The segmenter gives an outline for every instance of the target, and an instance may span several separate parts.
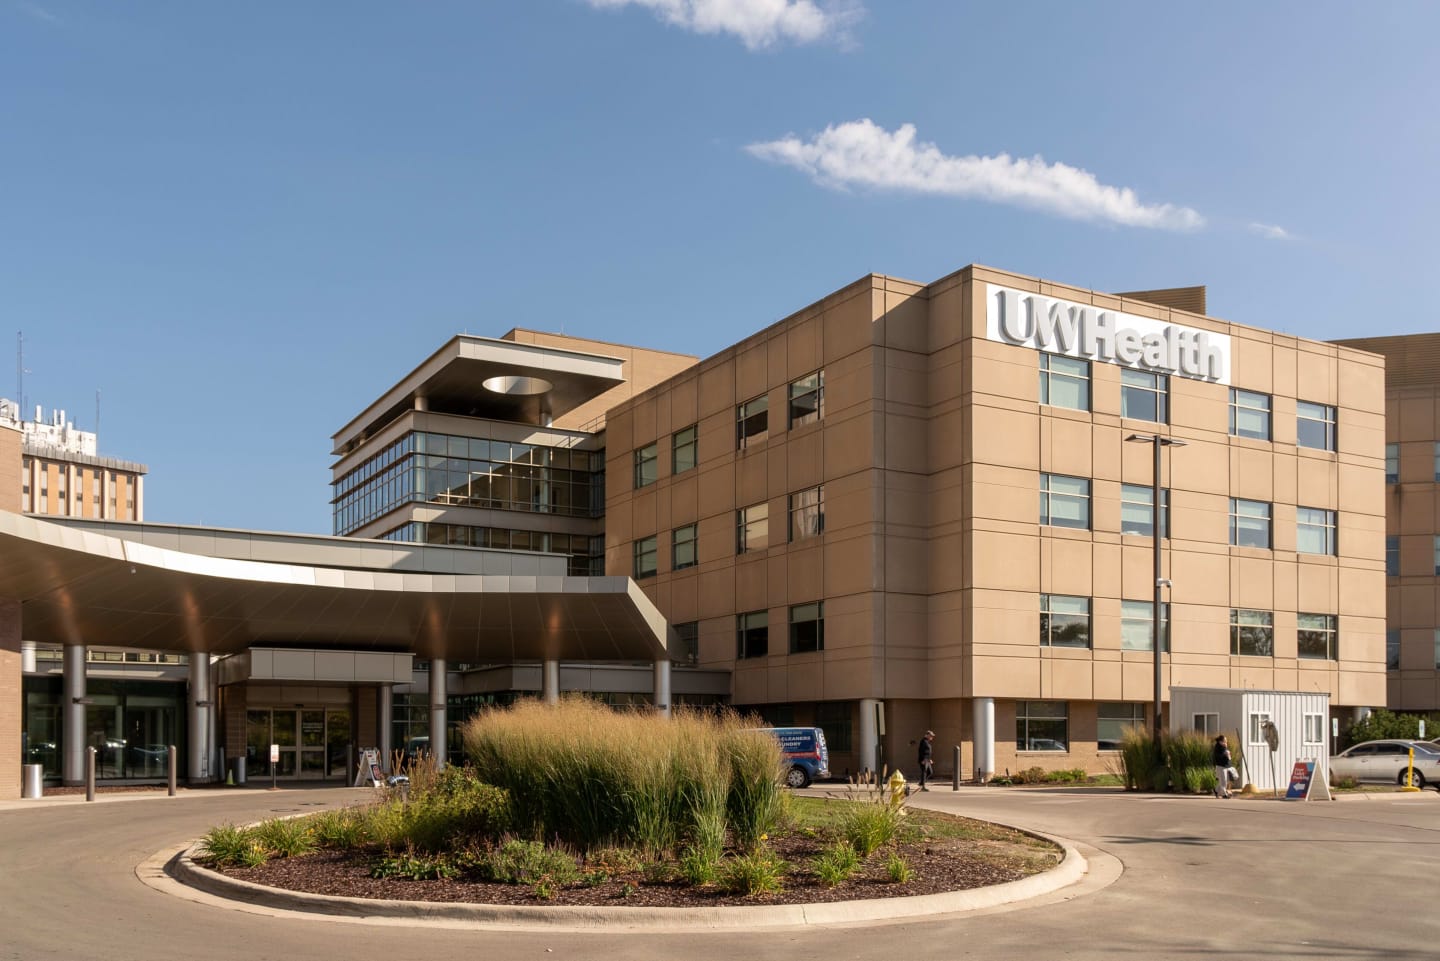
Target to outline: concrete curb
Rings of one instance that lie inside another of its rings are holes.
[[[507,906],[387,900],[330,896],[272,888],[222,875],[200,866],[193,859],[200,842],[193,842],[172,853],[159,853],[137,869],[137,875],[150,884],[161,875],[222,899],[275,910],[300,912],[325,918],[399,922],[446,921],[516,929],[548,930],[571,929],[677,930],[785,927],[880,921],[975,911],[1039,897],[1083,880],[1089,865],[1073,844],[1064,839],[1027,831],[1061,846],[1064,859],[1053,869],[1020,880],[983,888],[929,895],[801,905],[735,906],[708,908],[634,908],[591,906]]]

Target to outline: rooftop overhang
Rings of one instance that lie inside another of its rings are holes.
[[[118,646],[163,651],[238,653],[254,645],[359,651],[411,652],[420,657],[475,663],[538,659],[648,661],[666,658],[666,621],[630,578],[421,573],[243,560],[168,549],[0,511],[0,598],[21,603],[23,639],[40,643]],[[357,540],[357,553],[372,545]]]
[[[453,338],[333,435],[333,454],[344,454],[407,410],[420,409],[529,424],[542,425],[624,382],[622,358],[460,334]]]

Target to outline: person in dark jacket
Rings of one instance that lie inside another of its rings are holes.
[[[1212,750],[1212,763],[1214,767],[1216,778],[1215,794],[1217,798],[1228,798],[1232,796],[1229,787],[1229,773],[1232,763],[1232,758],[1226,736],[1222,734],[1216,737]]]
[[[933,741],[935,736],[933,731],[927,730],[919,742],[918,753],[918,758],[920,773],[920,785],[919,790],[928,792],[927,781],[933,774]]]

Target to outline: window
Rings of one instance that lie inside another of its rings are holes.
[[[1153,610],[1153,601],[1121,600],[1121,648],[1125,650],[1154,651]],[[1170,651],[1169,617],[1169,603],[1162,603],[1161,609],[1162,627],[1162,652]]]
[[[1030,701],[1016,701],[1016,739],[1017,751],[1068,751],[1068,702]]]
[[[768,503],[760,503],[737,511],[737,553],[745,553],[764,549],[768,547]]]
[[[824,632],[823,601],[792,606],[789,611],[789,653],[819,652],[824,650]]]
[[[1088,361],[1041,352],[1039,366],[1040,385],[1039,390],[1041,404],[1085,411],[1090,409],[1089,395],[1090,369]]]
[[[1297,613],[1297,653],[1299,658],[1338,660],[1338,641],[1337,616],[1328,614]]]
[[[1238,609],[1232,609],[1230,619],[1231,655],[1264,656],[1273,656],[1273,612]]]
[[[653,535],[635,541],[633,546],[634,558],[634,577],[638,579],[655,575],[657,570],[657,536]]]
[[[768,437],[768,398],[764,395],[737,406],[737,426],[738,448],[742,450],[754,444],[764,440]]]
[[[1145,420],[1160,423],[1168,423],[1168,375],[1126,368],[1121,371],[1121,417]]]
[[[824,484],[790,495],[788,508],[789,518],[789,538],[791,542],[816,536],[824,531],[825,512],[824,507]]]
[[[1436,536],[1433,540],[1434,567],[1436,575],[1440,575],[1440,536]]]
[[[675,634],[674,643],[674,648],[669,651],[670,659],[673,662],[693,665],[698,663],[698,622],[693,621],[672,625]]]
[[[1435,667],[1440,670],[1440,629],[1436,629],[1433,633],[1433,650]]]
[[[1399,463],[1398,443],[1386,443],[1385,448],[1385,483],[1398,483]]]
[[[824,416],[824,371],[820,370],[789,384],[788,419],[790,428],[818,421]]]
[[[1302,507],[1297,507],[1296,547],[1299,553],[1334,555],[1337,553],[1336,522],[1336,511]]]
[[[1324,715],[1308,713],[1303,715],[1303,742],[1307,745],[1321,745],[1324,741]]]
[[[672,570],[679,570],[695,566],[697,562],[696,550],[697,526],[692,524],[672,530]]]
[[[672,435],[672,474],[679,474],[694,468],[697,463],[697,428],[695,424]]]
[[[1218,734],[1219,726],[1219,713],[1205,712],[1203,713],[1193,713],[1192,718],[1192,729],[1204,735],[1213,736]]]
[[[1122,484],[1121,495],[1121,534],[1154,537],[1154,520],[1153,487],[1146,485]],[[1161,512],[1162,536],[1169,536],[1168,522],[1169,518],[1169,490],[1162,490],[1161,495],[1162,507]]]
[[[1270,503],[1230,498],[1229,543],[1233,546],[1267,549],[1271,548],[1271,507]]]
[[[852,750],[852,702],[822,702],[816,704],[814,718],[816,726],[821,727],[825,733],[829,750],[833,752],[848,752]]]
[[[1089,648],[1091,644],[1090,615],[1090,599],[1086,597],[1040,594],[1040,646],[1076,648]]]
[[[1440,483],[1440,442],[1436,442],[1434,446],[1434,480]]]
[[[1103,751],[1114,751],[1119,750],[1127,729],[1143,729],[1145,721],[1145,706],[1139,703],[1102,703],[1097,706],[1097,749]]]
[[[1040,524],[1046,525],[1082,529],[1090,529],[1090,480],[1047,473],[1041,473],[1040,478]]]
[[[1271,440],[1271,397],[1266,394],[1231,388],[1229,406],[1229,433],[1233,436],[1265,440]]]
[[[1297,400],[1297,446],[1328,451],[1336,451],[1336,407]]]
[[[744,659],[765,656],[768,652],[768,611],[757,611],[737,615],[737,658]]]
[[[1264,732],[1271,719],[1268,712],[1258,712],[1249,714],[1248,742],[1253,745],[1261,745],[1266,744]]]
[[[634,451],[634,485],[636,489],[645,487],[655,483],[658,477],[658,446],[655,442]]]
[[[1386,630],[1386,670],[1399,670],[1400,641],[1400,634],[1398,630]]]
[[[1392,535],[1385,538],[1385,568],[1387,576],[1399,576],[1400,571],[1399,558],[1399,536]]]

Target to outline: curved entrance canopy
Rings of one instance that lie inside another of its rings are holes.
[[[166,651],[237,653],[255,645],[401,652],[460,663],[487,663],[534,659],[656,661],[666,658],[666,621],[629,577],[567,577],[564,556],[138,523],[58,521],[0,511],[0,599],[22,603],[22,638],[40,643],[100,645]]]

